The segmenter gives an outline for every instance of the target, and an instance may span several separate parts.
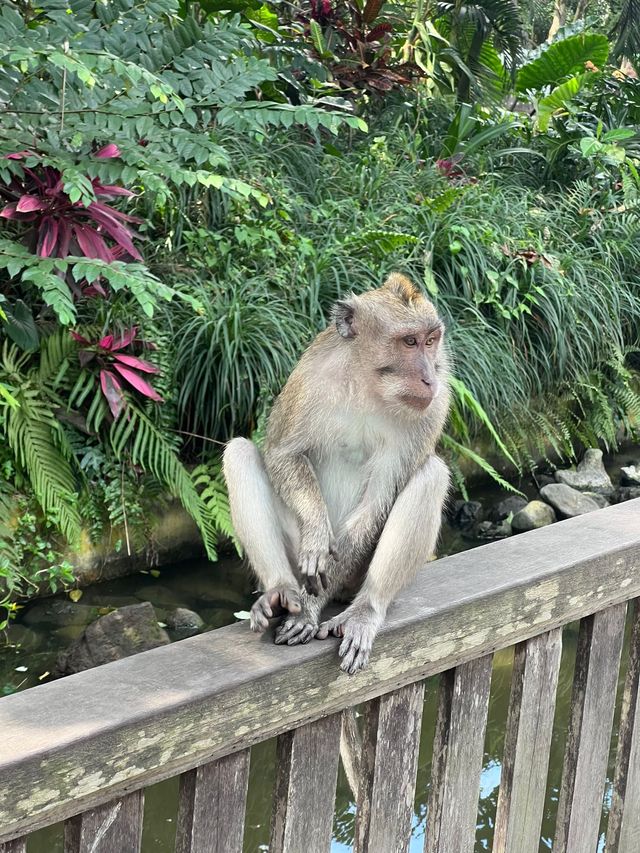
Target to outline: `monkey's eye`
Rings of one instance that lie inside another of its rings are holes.
[[[425,342],[425,346],[428,347],[432,347],[436,341],[436,336],[430,336]]]
[[[412,336],[408,336],[404,338],[404,344],[410,347],[414,347],[417,345],[417,341],[416,337]]]

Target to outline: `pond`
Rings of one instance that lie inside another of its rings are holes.
[[[234,613],[248,609],[253,599],[251,578],[238,559],[227,559],[214,564],[202,560],[166,567],[155,573],[140,573],[85,589],[75,612],[94,607],[96,613],[146,600],[153,604],[161,622],[168,611],[179,606],[195,610],[203,618],[207,630],[236,622]],[[0,651],[0,682],[5,694],[37,685],[53,669],[58,653],[83,631],[83,619],[74,619],[74,606],[65,594],[28,605],[8,633],[8,642]],[[501,760],[514,650],[510,649],[495,654],[476,835],[476,853],[491,849],[501,767]],[[571,692],[578,626],[576,622],[565,629],[541,846],[540,852],[551,850]],[[270,814],[275,766],[275,741],[268,741],[252,748],[244,852],[268,851]],[[178,784],[177,778],[147,788],[142,853],[174,853]],[[410,853],[423,850],[431,765],[431,752],[436,718],[438,677],[427,679],[415,806]],[[341,766],[338,780],[332,853],[350,851],[353,838],[355,807],[349,786]],[[36,832],[29,840],[27,853],[63,853],[62,829],[60,825]],[[438,555],[444,556],[482,543],[465,539],[459,531],[445,525]],[[621,671],[601,835],[602,849],[607,816],[624,667]],[[474,491],[472,496],[488,507],[506,495],[490,484]],[[628,451],[608,460],[607,467],[617,483],[617,468],[639,454]],[[531,497],[536,493],[532,483],[521,486]]]

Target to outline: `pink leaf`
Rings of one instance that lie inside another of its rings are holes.
[[[105,370],[101,370],[100,375],[100,379],[102,391],[108,403],[114,419],[118,418],[125,406],[126,402],[121,384],[115,374],[110,371]]]
[[[38,234],[38,248],[37,252],[40,257],[49,257],[53,254],[57,244],[59,229],[58,221],[50,216],[45,216],[41,222]]]
[[[17,212],[26,213],[45,209],[45,205],[40,198],[25,193],[19,200],[16,208]]]
[[[11,219],[20,218],[16,216],[17,202],[13,202],[6,205],[0,212],[0,217]]]
[[[98,151],[95,154],[96,157],[105,159],[108,158],[113,158],[121,156],[121,152],[119,148],[113,143],[109,143],[103,147]]]
[[[135,389],[146,397],[158,402],[164,402],[160,396],[145,380],[132,370],[118,363],[114,363],[114,367],[127,382],[132,385]]]
[[[125,188],[114,185],[103,185],[97,182],[93,182],[94,191],[97,196],[110,197],[122,196],[131,197],[135,195],[135,193]]]
[[[5,155],[5,159],[20,160],[32,155],[33,152],[26,150],[16,152]]]
[[[75,340],[80,343],[87,346],[91,346],[91,343],[86,338],[72,330],[70,330],[70,334],[73,338]]]
[[[113,335],[109,334],[110,335],[105,336],[98,342],[98,346],[104,350],[111,351],[113,343]]]
[[[96,258],[104,261],[108,263],[111,262],[111,255],[107,246],[103,238],[93,229],[87,226],[76,223],[74,226],[74,234],[83,255],[89,258]]]
[[[159,372],[159,368],[152,364],[136,357],[124,354],[115,353],[114,358],[119,362],[127,366],[140,371],[154,374]]]
[[[68,222],[64,219],[60,219],[58,223],[59,225],[59,236],[58,257],[64,258],[68,256],[69,252],[69,247],[72,236],[72,230]]]
[[[111,215],[112,211],[106,214],[104,210],[98,210],[96,204],[92,203],[89,207],[89,211],[95,220],[102,225],[104,229],[112,238],[118,244],[132,257],[141,261],[142,257],[133,244],[129,231]]]
[[[134,326],[123,332],[120,338],[116,338],[111,348],[112,351],[123,349],[131,344],[137,335],[138,327]]]

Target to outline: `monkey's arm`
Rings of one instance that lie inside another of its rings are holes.
[[[341,669],[352,674],[366,665],[374,639],[384,620],[388,607],[399,592],[433,553],[441,525],[442,510],[449,483],[447,466],[436,456],[432,456],[413,476],[395,501],[381,534],[365,580],[353,603],[342,613],[322,625],[316,635],[320,640],[332,633],[343,638],[339,651],[342,660]]]
[[[291,450],[284,447],[270,448],[264,456],[273,486],[284,502],[296,516],[300,530],[299,566],[308,592],[317,595],[321,589],[327,587],[327,569],[332,556],[335,552],[332,529],[326,504],[321,492],[313,466],[305,452]]]

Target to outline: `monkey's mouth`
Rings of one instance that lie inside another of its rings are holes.
[[[411,408],[420,411],[426,410],[433,400],[434,394],[422,395],[403,394],[400,397],[401,402]]]

